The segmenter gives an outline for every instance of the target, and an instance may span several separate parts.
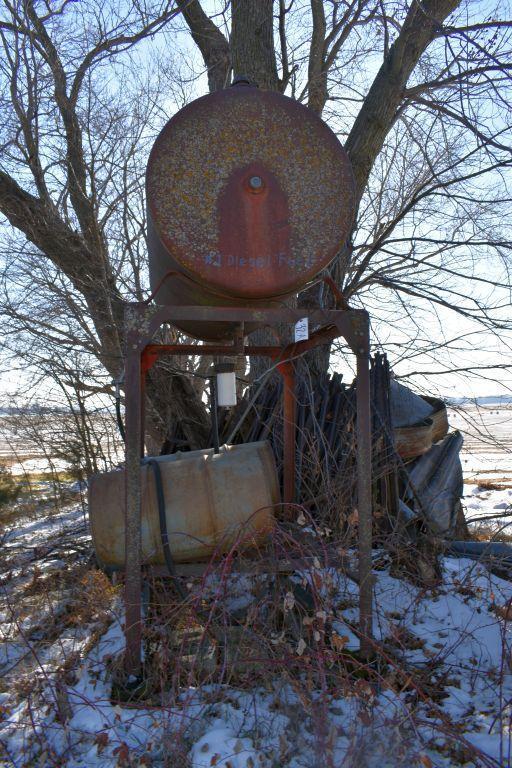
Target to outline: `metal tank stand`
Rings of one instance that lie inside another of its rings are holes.
[[[369,367],[369,319],[366,310],[352,310],[259,309],[192,306],[161,306],[138,303],[128,305],[126,310],[125,417],[126,440],[125,475],[125,669],[127,674],[139,677],[141,672],[142,613],[141,608],[142,575],[141,538],[141,482],[140,465],[144,452],[144,394],[146,373],[161,355],[227,355],[266,356],[272,360],[283,377],[284,465],[283,500],[286,505],[294,502],[295,457],[295,376],[293,360],[316,346],[327,343],[340,336],[344,337],[357,359],[357,478],[359,553],[359,589],[360,653],[364,659],[372,655],[372,587],[371,564],[372,540],[370,386]],[[168,345],[151,343],[155,334],[163,323],[181,323],[185,321],[228,322],[236,324],[239,330],[232,344],[176,344]],[[244,324],[249,323],[271,326],[284,323],[294,324],[306,317],[310,328],[318,327],[307,340],[284,346],[244,346]]]

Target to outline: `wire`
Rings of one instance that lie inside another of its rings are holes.
[[[169,574],[173,579],[177,590],[182,600],[186,600],[187,596],[181,584],[178,579],[174,562],[169,543],[169,538],[167,526],[164,491],[160,466],[158,461],[153,458],[149,458],[142,461],[152,468],[155,482],[159,519],[160,536],[166,565]]]
[[[125,428],[122,418],[121,409],[121,393],[120,389],[121,381],[120,379],[115,379],[113,383],[115,384],[115,402],[116,418],[118,427],[123,443],[126,443],[126,439]]]

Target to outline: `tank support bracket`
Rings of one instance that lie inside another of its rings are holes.
[[[139,677],[141,672],[142,619],[141,494],[140,466],[144,453],[144,387],[146,373],[161,355],[230,355],[265,356],[277,363],[277,368],[283,377],[284,469],[283,500],[285,504],[293,504],[295,489],[295,447],[296,425],[295,373],[293,360],[319,345],[327,343],[341,336],[345,338],[357,360],[357,481],[359,536],[359,587],[360,653],[365,659],[372,655],[372,590],[371,562],[372,540],[370,394],[369,377],[369,317],[365,310],[346,310],[261,309],[203,306],[150,306],[146,303],[128,304],[125,315],[126,347],[125,372],[125,417],[126,425],[125,482],[126,537],[125,546],[125,670],[129,676]],[[236,323],[238,331],[236,338],[215,344],[154,344],[153,337],[163,323],[179,323],[187,320]],[[308,317],[309,327],[318,327],[306,340],[283,346],[257,346],[243,344],[243,325],[253,323],[271,326],[286,323],[294,325],[304,317]]]

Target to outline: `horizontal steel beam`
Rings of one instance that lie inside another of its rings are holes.
[[[308,319],[310,327],[321,326],[327,327],[332,326],[335,330],[330,339],[317,343],[326,343],[337,336],[343,336],[355,354],[368,354],[369,316],[365,310],[312,310],[285,308],[264,308],[260,309],[248,308],[185,306],[160,306],[150,307],[142,303],[128,305],[126,313],[128,330],[136,331],[139,338],[140,351],[149,344],[162,324],[187,321],[226,322],[242,324],[247,323],[256,323],[269,326],[283,323],[294,324],[304,318]],[[241,354],[242,350],[233,345],[227,354]],[[199,352],[190,352],[190,354],[199,354]]]

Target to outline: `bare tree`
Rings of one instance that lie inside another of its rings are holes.
[[[228,86],[233,72],[247,74],[262,87],[289,93],[326,118],[342,139],[351,157],[357,186],[358,218],[351,237],[330,270],[349,302],[364,302],[375,317],[379,335],[397,329],[398,357],[412,356],[432,343],[424,329],[424,313],[431,312],[456,312],[467,324],[506,335],[510,329],[508,272],[510,240],[505,221],[511,204],[505,174],[510,162],[510,22],[508,5],[500,3],[493,12],[487,4],[442,0],[397,3],[390,0],[236,0],[202,5],[198,0],[152,0],[124,5],[98,2],[52,4],[5,0],[0,22],[2,45],[0,209],[9,226],[4,235],[4,301],[6,346],[14,352],[29,349],[33,359],[59,357],[52,352],[81,349],[110,376],[119,376],[123,366],[122,324],[125,301],[145,296],[146,278],[142,176],[149,146],[169,113],[197,93],[206,74],[210,91]],[[203,446],[209,430],[199,387],[169,368],[156,370],[151,391],[153,434],[164,437],[170,420],[178,418],[191,447]],[[304,306],[326,301],[316,287],[299,297]],[[440,339],[454,350],[466,331]],[[193,373],[194,361],[181,361],[186,373]],[[316,359],[317,367],[325,370],[328,354]],[[479,270],[479,255],[485,254],[487,269]]]
[[[6,119],[3,128],[3,167],[0,173],[0,209],[15,232],[6,234],[6,249],[18,258],[7,258],[4,275],[6,315],[12,319],[6,344],[18,351],[20,335],[42,362],[50,353],[57,367],[63,351],[82,347],[113,378],[123,371],[123,318],[126,299],[143,299],[145,282],[144,213],[142,186],[144,159],[139,146],[151,143],[164,118],[160,102],[164,88],[158,81],[166,76],[165,65],[157,61],[143,72],[138,71],[134,47],[162,30],[177,12],[171,2],[134,4],[125,11],[97,2],[78,7],[66,2],[40,17],[40,6],[30,2],[7,4],[0,30],[5,54],[2,65],[2,78],[6,94],[1,107]],[[167,400],[171,383],[177,391],[170,401],[176,404],[174,416],[181,416],[187,437],[194,448],[204,442],[206,420],[201,399],[187,397],[193,391],[187,379],[177,378],[152,390],[152,433],[160,433],[159,401]]]

